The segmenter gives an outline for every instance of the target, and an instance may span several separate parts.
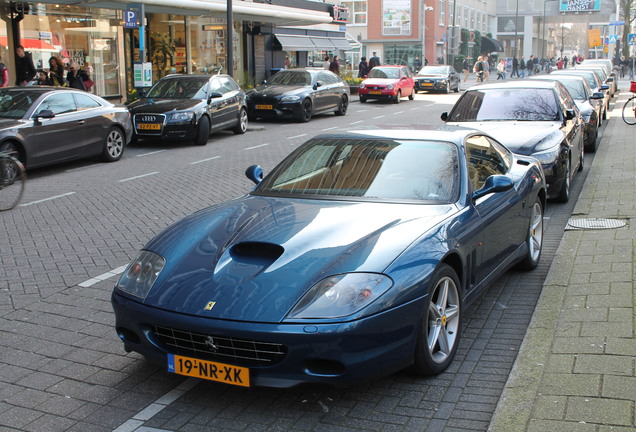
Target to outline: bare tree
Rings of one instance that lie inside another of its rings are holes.
[[[636,7],[635,0],[620,0],[620,16],[625,23],[622,38],[622,54],[625,58],[629,58],[629,53],[630,47],[628,44],[628,37],[629,31],[632,27],[632,24],[636,18]]]

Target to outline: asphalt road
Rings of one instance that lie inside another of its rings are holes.
[[[242,195],[254,186],[244,175],[245,167],[258,163],[267,171],[299,144],[317,134],[373,126],[393,125],[442,124],[439,115],[450,108],[459,95],[417,95],[414,101],[404,100],[399,104],[353,102],[346,116],[321,115],[306,124],[279,122],[253,122],[245,136],[224,132],[213,135],[206,146],[145,143],[127,149],[121,161],[111,164],[90,160],[31,171],[20,207],[0,214],[0,225],[5,233],[0,242],[0,431],[264,431],[486,431],[530,320],[545,277],[585,177],[591,156],[586,155],[586,168],[573,180],[570,204],[549,204],[546,210],[543,258],[539,267],[530,273],[509,272],[464,313],[463,335],[456,359],[447,372],[432,378],[423,378],[402,372],[356,388],[342,389],[308,385],[291,389],[245,389],[173,375],[148,364],[136,353],[125,353],[115,333],[110,294],[118,275],[144,244],[169,224],[203,207]]]

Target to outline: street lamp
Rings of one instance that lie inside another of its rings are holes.
[[[541,55],[541,59],[545,59],[545,50],[546,38],[545,34],[546,24],[546,3],[554,1],[559,1],[557,0],[546,0],[544,1],[543,10],[543,25],[542,40]]]

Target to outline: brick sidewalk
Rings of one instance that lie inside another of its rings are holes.
[[[566,230],[546,280],[541,296],[517,359],[490,425],[489,432],[529,431],[533,432],[560,431],[604,432],[609,431],[634,431],[636,427],[635,413],[636,389],[635,287],[634,283],[636,230],[630,220],[636,217],[636,126],[628,126],[621,119],[621,109],[628,96],[629,80],[620,80],[619,87],[623,92],[618,95],[586,181],[573,213],[571,222],[584,218],[606,218],[608,223],[626,223],[622,228]]]

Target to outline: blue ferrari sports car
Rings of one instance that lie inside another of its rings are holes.
[[[143,248],[123,273],[112,293],[117,332],[127,351],[135,351],[175,373],[241,386],[289,387],[302,383],[326,383],[342,387],[409,367],[422,376],[441,373],[450,365],[459,344],[464,308],[496,278],[514,265],[527,269],[536,268],[541,255],[546,188],[542,169],[535,158],[515,155],[482,131],[447,126],[422,130],[370,130],[317,136],[296,149],[265,177],[260,166],[249,167],[246,173],[258,186],[244,197],[200,210],[164,230]]]

